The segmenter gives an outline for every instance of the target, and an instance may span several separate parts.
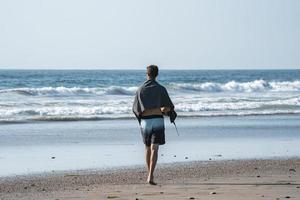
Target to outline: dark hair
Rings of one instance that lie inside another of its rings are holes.
[[[156,78],[158,74],[158,67],[155,65],[149,65],[147,68],[147,73],[150,78]]]

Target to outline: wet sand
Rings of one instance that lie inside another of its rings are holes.
[[[155,176],[158,186],[152,186],[145,184],[146,174],[146,169],[142,167],[119,168],[98,171],[94,170],[55,172],[51,173],[0,178],[0,199],[53,199],[57,200],[66,199],[131,199],[194,199],[229,199],[233,200],[238,199],[300,199],[300,159],[296,158],[280,159],[256,160],[232,160],[218,161],[188,162],[158,165]]]
[[[118,120],[82,121],[9,124],[0,126],[0,177],[5,176],[47,172],[64,170],[101,169],[124,166],[144,165],[144,147],[137,121],[130,119]],[[246,116],[187,118],[178,118],[176,122],[180,136],[178,136],[174,127],[166,117],[166,145],[161,145],[159,153],[159,163],[172,163],[176,162],[218,160],[245,159],[266,159],[274,157],[292,157],[300,155],[300,115],[278,115],[274,116]]]

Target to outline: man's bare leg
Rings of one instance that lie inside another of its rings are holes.
[[[150,146],[145,146],[145,158],[147,166],[148,172],[149,174],[150,166],[150,162],[151,154],[151,150]]]
[[[150,163],[149,167],[148,176],[147,182],[152,185],[156,185],[157,184],[153,181],[154,177],[153,175],[154,173],[155,167],[157,162],[158,154],[159,145],[157,144],[151,144],[150,149],[151,150]]]

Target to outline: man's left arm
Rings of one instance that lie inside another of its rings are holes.
[[[164,90],[164,94],[165,92],[164,99],[164,111],[167,111],[162,113],[166,113],[166,115],[170,117],[171,124],[172,122],[173,124],[177,116],[177,114],[174,109],[175,108],[173,102],[172,102],[166,89],[165,87]]]

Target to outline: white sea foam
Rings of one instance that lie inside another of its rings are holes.
[[[300,81],[295,81],[291,82],[286,81],[282,82],[270,82],[270,85],[273,91],[300,91]]]
[[[100,99],[99,100],[95,99],[90,100],[85,98],[73,100],[71,99],[66,100],[62,99],[58,101],[49,101],[49,99],[39,103],[33,102],[31,105],[27,103],[19,104],[13,104],[14,106],[2,104],[0,108],[0,121],[7,121],[8,118],[12,121],[23,120],[80,120],[109,118],[113,119],[116,118],[133,117],[132,110],[132,96],[123,96],[123,98]],[[185,98],[175,97],[173,98],[176,110],[181,116],[215,116],[238,115],[280,114],[295,113],[300,113],[300,96],[293,96],[285,98],[269,99],[269,97],[265,98],[260,97],[258,98],[254,96],[250,98],[240,97],[214,97],[201,97],[201,95],[186,95]]]
[[[170,85],[175,89],[190,90],[208,92],[248,92],[246,93],[255,92],[262,92],[266,91],[277,92],[275,91],[285,92],[300,91],[300,81],[286,82],[269,82],[262,80],[254,80],[256,81],[246,82],[241,82],[231,81],[223,84],[221,83],[208,82],[202,83],[175,83]]]
[[[33,107],[29,108],[25,107],[12,109],[0,110],[0,117],[9,116],[25,115],[30,116],[64,116],[91,115],[113,114],[131,113],[130,112],[130,107],[114,106],[106,106],[100,107],[96,106],[92,107],[85,106],[87,107],[79,106],[54,106],[50,107]]]
[[[283,107],[290,108],[290,109],[296,107],[294,106],[299,106],[300,109],[300,98],[298,97],[299,98],[284,99],[280,100],[264,101],[247,101],[243,100],[236,102],[231,102],[225,101],[221,102],[217,101],[213,102],[212,100],[207,102],[199,101],[197,103],[181,102],[177,103],[176,105],[176,109],[183,112],[191,112],[212,111],[221,111],[244,110],[251,110],[256,109],[258,113],[268,108],[274,108],[274,109]]]
[[[91,88],[77,87],[53,87],[31,88],[0,89],[0,122],[10,121],[35,120],[76,120],[99,119],[133,117],[132,110],[133,96],[138,87],[132,86],[110,86],[108,87],[95,87]],[[239,82],[231,81],[223,84],[210,82],[197,84],[187,83],[182,84],[174,83],[166,86],[169,92],[170,90],[171,97],[180,116],[215,116],[238,115],[282,114],[296,114],[300,113],[300,81],[270,82],[262,80],[257,80],[250,82]]]
[[[43,121],[67,121],[92,120],[96,120],[119,119],[134,119],[135,117],[131,114],[113,114],[89,115],[83,114],[85,115],[46,115],[42,116],[40,115],[30,116],[24,117],[26,116],[0,117],[0,123],[16,123],[20,122]],[[238,116],[261,115],[269,115],[292,114],[300,114],[300,110],[289,110],[279,109],[277,110],[267,110],[261,111],[251,110],[239,111],[241,110],[224,112],[219,111],[199,112],[182,112],[178,111],[178,117],[208,117],[231,116]]]

